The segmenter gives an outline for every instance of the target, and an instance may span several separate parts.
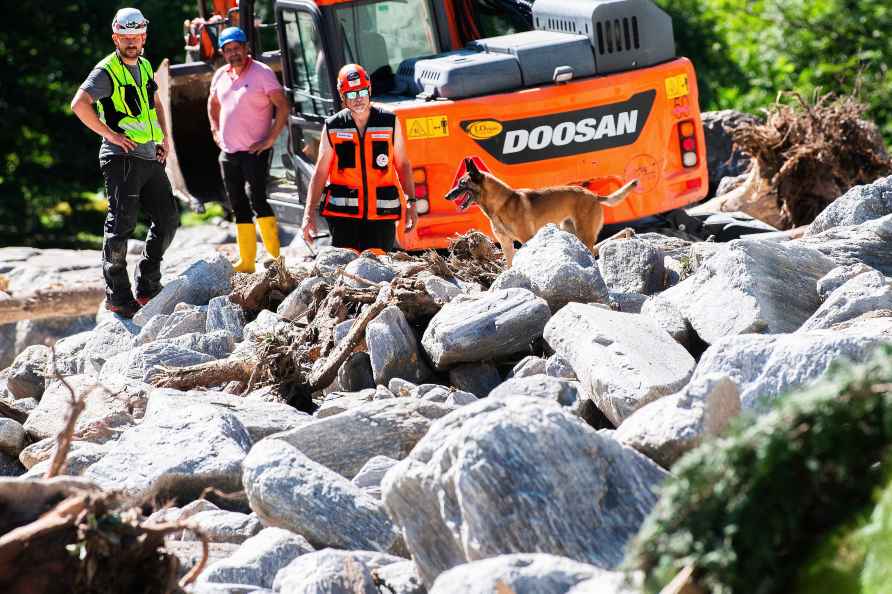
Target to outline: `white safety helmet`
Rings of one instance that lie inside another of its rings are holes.
[[[123,8],[118,10],[113,20],[112,25],[113,33],[121,35],[137,35],[146,33],[149,22],[139,10],[135,8]]]

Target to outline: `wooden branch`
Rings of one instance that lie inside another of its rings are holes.
[[[83,285],[69,288],[56,288],[44,289],[19,295],[12,295],[8,298],[0,300],[0,325],[20,321],[94,314],[105,296],[105,285]]]
[[[392,293],[392,287],[388,284],[381,288],[375,301],[353,324],[348,334],[328,356],[324,363],[312,373],[309,382],[311,391],[320,390],[331,384],[341,366],[363,337],[367,326],[389,303]]]
[[[157,387],[166,388],[172,388],[185,391],[196,388],[228,383],[232,381],[239,381],[247,384],[257,364],[247,361],[228,359],[224,359],[181,368],[162,368],[161,372],[153,377],[149,382]]]
[[[28,413],[17,409],[13,407],[5,401],[0,400],[0,417],[4,417],[12,419],[23,425],[27,419]]]

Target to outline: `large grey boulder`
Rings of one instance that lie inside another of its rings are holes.
[[[40,399],[45,389],[48,366],[50,359],[50,349],[42,345],[34,345],[27,348],[18,355],[9,369],[6,376],[7,390],[15,399],[31,398]]]
[[[17,459],[24,446],[26,436],[24,427],[15,420],[3,417],[0,417],[0,452],[14,459]]]
[[[651,243],[633,238],[625,240],[613,240],[605,242],[599,249],[598,267],[610,291],[621,293],[635,293],[650,295],[663,290],[665,273],[664,254],[660,248]]]
[[[386,456],[378,455],[370,458],[353,478],[351,482],[358,487],[377,499],[381,499],[381,491],[380,486],[384,476],[393,467],[400,461]]]
[[[265,335],[273,333],[290,325],[289,323],[275,313],[269,310],[262,310],[255,320],[245,325],[243,329],[243,339],[245,343],[251,343],[259,339]]]
[[[177,368],[190,366],[215,360],[212,356],[185,348],[169,342],[152,342],[112,357],[103,365],[99,381],[104,382],[113,375],[117,375],[148,383],[154,377],[161,372],[161,367]]]
[[[656,299],[667,300],[678,309],[705,343],[712,344],[724,336],[751,333],[779,334],[796,330],[820,306],[815,283],[837,265],[831,259],[817,251],[798,242],[775,242],[750,239],[732,241],[721,251],[702,264],[692,276],[660,294]]]
[[[817,290],[820,300],[823,302],[836,290],[852,279],[862,274],[874,271],[874,269],[862,263],[851,264],[853,265],[839,266],[833,269],[829,272],[817,282]]]
[[[870,220],[858,225],[834,227],[820,233],[806,236],[791,243],[814,248],[833,260],[839,266],[844,266],[862,263],[874,268],[887,276],[892,276],[892,214],[876,219]]]
[[[301,317],[303,313],[307,310],[312,301],[314,289],[319,285],[325,282],[323,278],[319,276],[311,276],[302,280],[294,290],[288,294],[276,310],[276,313],[282,318],[294,321]]]
[[[380,584],[379,589],[389,594],[427,594],[427,591],[418,575],[414,562],[410,560],[406,560],[386,565],[373,570]]]
[[[0,452],[0,478],[7,477],[20,477],[27,471],[17,458],[4,452]]]
[[[812,316],[804,322],[797,332],[807,332],[813,330],[830,329],[833,325],[853,319],[861,315],[875,310],[892,309],[892,280],[886,278],[879,272],[874,270],[860,275],[853,278],[831,293]]]
[[[553,317],[545,328],[544,338],[554,350],[569,361],[581,383],[582,393],[593,401],[616,427],[638,408],[660,397],[676,392],[685,385],[693,372],[696,362],[690,354],[656,323],[643,315],[618,312],[592,305],[570,304]]]
[[[57,351],[57,359],[60,358],[59,348],[60,342],[66,338],[93,330],[96,325],[95,315],[90,315],[47,318],[35,320],[21,320],[15,324],[15,352],[19,353],[29,346],[38,344],[47,345],[54,344]]]
[[[253,514],[248,514],[218,509],[203,511],[190,516],[190,523],[207,536],[210,542],[219,543],[231,543],[240,544],[259,533],[263,528],[259,519]],[[196,534],[189,530],[185,530],[180,540],[199,540]]]
[[[74,440],[71,444],[68,454],[59,474],[70,476],[81,476],[89,466],[99,461],[112,446],[114,442],[107,442],[103,444],[97,444],[92,442]],[[26,455],[24,449],[18,458],[28,470],[22,477],[42,479],[51,466],[53,449],[45,446],[55,445],[55,438],[48,438],[36,444],[44,444],[42,451],[33,450]]]
[[[273,434],[293,429],[313,421],[313,417],[286,404],[244,398],[223,392],[198,390],[186,392],[170,389],[156,389],[149,394],[145,416],[150,417],[158,414],[162,415],[169,410],[175,410],[195,406],[210,406],[221,412],[232,413],[244,427],[254,442]]]
[[[344,392],[337,391],[327,394],[323,402],[313,415],[317,419],[325,418],[339,414],[367,403],[376,400],[376,388],[367,388],[358,391]]]
[[[244,541],[237,551],[229,557],[211,565],[198,576],[197,583],[242,584],[268,588],[272,587],[276,574],[296,558],[314,551],[306,539],[287,530],[275,527],[268,527]]]
[[[157,314],[170,314],[178,303],[198,305],[206,305],[212,298],[230,293],[232,287],[230,279],[233,273],[232,265],[223,254],[217,253],[193,262],[182,274],[166,284],[160,293],[139,310],[133,318],[135,325],[142,326]]]
[[[530,376],[511,378],[498,386],[489,393],[489,398],[513,397],[519,395],[539,397],[547,399],[569,408],[578,408],[579,399],[578,388],[578,382],[570,380],[551,377],[544,374],[537,374]]]
[[[90,339],[82,350],[87,372],[98,375],[106,361],[116,355],[130,350],[134,337],[139,333],[139,328],[131,321],[115,316],[99,324],[93,331]]]
[[[155,342],[165,342],[183,349],[204,354],[216,359],[221,359],[225,358],[232,353],[235,347],[236,337],[227,331],[221,330],[210,332],[198,332],[186,334],[170,339],[160,339]]]
[[[869,184],[855,186],[827,206],[808,227],[807,235],[814,235],[835,227],[856,225],[891,214],[892,214],[892,176],[880,178]]]
[[[246,322],[243,310],[240,306],[231,302],[226,294],[212,298],[209,302],[207,311],[206,326],[205,330],[209,333],[217,331],[223,331],[231,335],[235,338],[236,342],[241,341],[243,336],[242,332]]]
[[[122,491],[137,498],[170,497],[183,501],[197,498],[206,487],[214,487],[226,493],[240,490],[241,465],[251,445],[251,439],[247,431],[235,415],[210,406],[195,405],[147,414],[142,423],[125,430],[113,448],[98,462],[89,467],[84,475],[106,489]]]
[[[355,251],[347,248],[325,247],[320,250],[317,255],[315,261],[315,271],[320,274],[330,275],[359,257]]]
[[[284,441],[299,450],[310,459],[349,479],[353,478],[372,457],[381,455],[400,460],[405,457],[428,430],[433,422],[451,412],[452,407],[421,399],[394,398],[363,404],[336,415],[322,418],[289,431],[277,434],[273,438]]]
[[[207,309],[199,307],[186,307],[177,309],[167,316],[164,326],[160,329],[155,340],[172,339],[190,333],[203,332],[206,330],[207,318]]]
[[[273,587],[276,592],[299,594],[381,594],[372,572],[382,567],[404,561],[398,557],[365,551],[345,551],[329,549],[324,549],[298,557],[277,574]]]
[[[731,420],[740,413],[740,400],[737,388],[729,378],[721,375],[711,375],[676,394],[659,399],[637,410],[617,428],[614,438],[636,449],[667,469],[686,452],[699,446],[706,438],[719,435],[726,429]]]
[[[563,557],[542,553],[522,553],[505,555],[475,561],[455,567],[441,574],[430,589],[428,594],[490,594],[506,591],[515,594],[565,594],[577,585],[592,580],[610,582],[621,582],[623,573],[609,571]]]
[[[83,398],[85,406],[78,417],[74,429],[75,438],[100,443],[115,439],[121,431],[134,423],[132,404],[128,395],[109,392],[107,388],[98,385],[94,377],[87,375],[77,375],[66,378],[66,382],[78,397]],[[56,436],[65,426],[70,406],[71,395],[66,386],[58,380],[50,382],[39,404],[29,415],[24,425],[26,431],[37,440]]]
[[[350,354],[338,371],[337,382],[337,389],[349,392],[354,392],[371,388],[375,388],[376,384],[369,354],[367,352],[357,351]]]
[[[569,302],[607,302],[607,289],[590,250],[574,235],[560,229],[551,223],[542,228],[516,252],[511,268],[495,280],[491,290],[514,288],[525,288],[547,301],[553,312]]]
[[[722,178],[741,175],[748,170],[752,158],[734,145],[732,133],[739,125],[758,123],[758,118],[752,115],[733,110],[721,110],[719,111],[706,111],[701,114],[706,145],[707,167],[709,179],[709,196],[716,195],[717,187]]]
[[[640,311],[641,314],[653,320],[677,342],[686,348],[690,347],[692,330],[689,323],[676,306],[669,300],[656,297],[650,297],[643,304]]]
[[[54,347],[56,368],[61,375],[66,376],[87,373],[87,366],[84,358],[83,353],[92,336],[92,331],[86,331],[80,333],[67,336],[55,343]]]
[[[892,317],[873,320],[881,324],[874,328],[865,325],[780,335],[744,335],[722,339],[705,351],[691,380],[689,389],[698,389],[713,374],[726,375],[738,386],[743,411],[766,412],[778,398],[789,392],[813,382],[822,376],[833,362],[846,360],[858,363],[867,360],[878,345],[892,343]]]
[[[624,548],[656,501],[656,490],[667,473],[642,455],[595,431],[553,403],[540,398],[519,396],[511,398],[488,398],[461,408],[437,422],[409,456],[385,475],[382,490],[386,507],[401,529],[408,548],[426,585],[430,586],[441,572],[470,561],[511,553],[534,551],[564,556],[610,569],[622,562]]]
[[[490,363],[470,363],[456,366],[449,370],[449,384],[459,390],[472,393],[479,398],[484,397],[501,382],[501,377],[496,367]]]
[[[512,369],[506,379],[526,377],[539,374],[546,373],[547,365],[547,360],[533,355],[530,355],[520,360]]]
[[[390,305],[379,313],[377,317],[368,324],[364,332],[375,383],[385,385],[393,378],[402,378],[416,383],[422,381],[430,375],[430,369],[420,357],[417,339],[405,316],[398,306]],[[359,262],[366,258],[354,261]]]
[[[367,287],[371,284],[375,284],[392,280],[396,275],[396,271],[382,262],[377,257],[371,256],[362,256],[350,262],[345,266],[344,271],[354,277],[367,281],[369,282],[363,282],[349,276],[345,276],[345,283],[350,286],[361,288]]]
[[[551,314],[547,303],[526,289],[506,289],[469,296],[460,295],[445,305],[431,320],[422,338],[422,345],[437,368],[445,368],[458,363],[491,360],[527,349],[531,341],[540,335]]]
[[[269,438],[261,441],[253,447],[244,462],[243,483],[252,510],[261,518],[265,525],[284,528],[303,536],[316,548],[331,547],[346,549],[362,549],[386,552],[400,548],[397,531],[380,502],[365,493],[335,472],[311,460],[296,448],[281,440]]]

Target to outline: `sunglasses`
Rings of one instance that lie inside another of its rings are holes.
[[[343,94],[347,100],[353,101],[360,97],[364,98],[369,96],[369,88],[364,88],[366,89],[362,89],[355,91],[348,91]]]

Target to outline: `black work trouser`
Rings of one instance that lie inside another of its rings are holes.
[[[245,151],[230,153],[221,150],[219,159],[225,190],[229,199],[237,224],[250,224],[253,220],[252,216],[261,217],[275,216],[268,202],[267,187],[267,182],[271,159],[272,149],[255,154]],[[246,182],[248,187],[247,195],[245,189]]]
[[[331,243],[332,247],[342,247],[354,249],[361,252],[367,249],[377,248],[389,253],[394,250],[397,221],[372,221],[361,219],[327,216],[326,219],[332,239]]]
[[[111,156],[100,160],[100,168],[104,177],[109,206],[105,222],[102,255],[107,301],[113,304],[123,304],[133,299],[126,266],[127,242],[135,228],[140,207],[146,212],[151,222],[145,241],[145,246],[135,274],[136,295],[153,295],[160,287],[162,257],[172,240],[179,224],[179,211],[163,166],[159,161],[125,156]]]

